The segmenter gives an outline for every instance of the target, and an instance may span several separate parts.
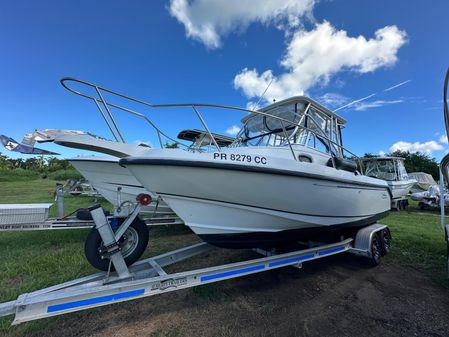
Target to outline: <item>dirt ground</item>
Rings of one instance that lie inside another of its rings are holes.
[[[67,315],[60,318],[54,329],[45,330],[45,336],[61,336],[61,330],[64,336],[105,336],[109,337],[142,336],[306,336],[449,336],[449,289],[437,285],[420,271],[394,264],[388,257],[376,268],[366,268],[359,258],[349,255],[339,255],[324,260],[305,263],[302,271],[289,267],[208,285],[198,288],[177,291],[143,299],[95,309],[87,313]],[[212,253],[205,259],[210,263],[220,263],[251,257],[251,252],[232,251]],[[189,268],[190,264],[185,264],[183,268]]]

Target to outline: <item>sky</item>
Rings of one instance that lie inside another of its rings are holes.
[[[306,95],[335,110],[348,122],[343,134],[343,141],[347,148],[359,155],[369,152],[379,154],[397,150],[421,151],[439,159],[448,151],[444,128],[442,98],[444,76],[449,63],[448,22],[449,0],[434,0],[426,4],[417,0],[378,1],[358,0],[252,0],[88,1],[16,1],[0,1],[0,132],[20,141],[26,132],[48,128],[82,130],[113,139],[93,102],[64,90],[59,81],[62,77],[74,77],[100,85],[152,103],[211,103],[254,108],[295,95]],[[161,129],[173,137],[186,128],[201,128],[201,124],[190,109],[142,109]],[[122,113],[115,113],[127,143],[144,142],[157,146],[157,135],[143,120]],[[243,113],[223,111],[202,110],[206,121],[213,132],[233,135],[238,131]],[[63,157],[70,157],[84,152],[44,143],[43,148],[61,153]],[[2,153],[15,158],[14,153],[1,149]]]

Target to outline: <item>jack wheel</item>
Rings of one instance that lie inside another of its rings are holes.
[[[120,239],[118,243],[127,266],[131,265],[140,258],[148,245],[149,237],[148,229],[145,222],[136,217]],[[94,226],[88,234],[85,243],[84,250],[86,258],[91,265],[97,269],[104,271],[108,271],[110,263],[110,259],[102,256],[101,257],[100,250],[103,246],[103,242],[97,229]],[[112,264],[110,270],[114,272],[115,268]],[[124,220],[123,218],[120,222],[121,224]]]

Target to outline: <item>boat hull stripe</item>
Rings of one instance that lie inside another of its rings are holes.
[[[378,188],[380,190],[389,190],[387,185],[376,184],[341,178],[333,178],[329,176],[305,172],[294,171],[282,169],[265,167],[233,164],[227,164],[211,162],[173,159],[164,159],[136,158],[128,157],[120,159],[119,163],[121,166],[134,165],[168,166],[196,167],[214,169],[218,169],[242,171],[278,175],[311,178],[318,180],[346,183],[356,186],[362,186]]]
[[[234,205],[245,207],[249,207],[257,209],[272,211],[278,212],[295,215],[315,217],[332,218],[368,218],[378,216],[380,213],[356,215],[336,215],[314,214],[296,212],[292,212],[279,209],[265,207],[247,204],[219,200],[208,198],[196,197],[188,195],[184,195],[176,194],[161,192],[154,192],[164,198],[164,196],[170,197],[170,196],[174,197],[190,199],[195,200],[201,200],[225,204]],[[388,216],[389,210],[382,212],[382,217]]]

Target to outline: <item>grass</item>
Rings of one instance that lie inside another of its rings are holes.
[[[55,199],[54,192],[57,182],[55,181],[44,179],[36,179],[38,180],[20,181],[14,181],[0,182],[0,203],[4,204],[11,203],[54,203]],[[65,215],[73,212],[79,208],[88,206],[98,202],[102,204],[102,206],[110,210],[112,207],[105,199],[85,196],[65,196],[64,201]],[[50,208],[50,217],[56,217],[58,212],[56,204]]]
[[[16,299],[18,295],[91,274],[97,271],[84,258],[84,241],[89,229],[75,229],[71,230],[34,231],[22,232],[0,232],[0,303]],[[0,203],[50,203],[54,202],[53,192],[56,185],[55,181],[44,179],[27,181],[0,182]],[[152,228],[151,236],[159,239],[153,241],[145,252],[144,257],[155,255],[178,248],[186,244],[185,240],[181,242],[178,234],[189,234],[190,232],[185,226],[180,227],[164,227]],[[51,318],[11,327],[12,316],[0,319],[0,336],[22,336],[39,333],[43,334],[46,328],[60,322],[61,318]],[[82,196],[67,196],[64,198],[65,204],[65,214],[70,213],[81,207],[86,207],[96,202],[101,203],[103,207],[111,209],[111,205],[105,199]],[[56,216],[57,212],[56,204],[50,208],[50,216]],[[79,313],[79,318],[83,317],[83,313]]]
[[[396,212],[391,212],[389,216],[381,221],[389,226],[392,234],[393,240],[392,251],[389,258],[403,265],[412,266],[427,273],[436,283],[448,287],[447,274],[447,245],[444,239],[444,233],[440,226],[440,221],[439,212],[435,211],[422,211],[417,207],[417,203],[412,202],[408,211]]]
[[[96,271],[86,261],[83,251],[84,239],[89,229],[75,230],[27,232],[10,232],[0,233],[0,302],[13,300],[21,294],[90,274]],[[421,212],[413,202],[408,212],[391,212],[390,216],[380,221],[390,226],[394,242],[392,252],[386,258],[386,262],[412,266],[426,273],[437,283],[447,286],[446,273],[446,245],[439,223],[438,213],[434,211]],[[16,203],[53,202],[54,181],[42,179],[29,181],[0,182],[0,203]],[[151,237],[152,241],[143,256],[156,255],[191,243],[192,237],[186,227],[152,227]],[[0,336],[44,335],[47,328],[64,323],[64,316],[31,322],[14,327],[10,326],[13,317],[0,318]],[[66,213],[71,212],[80,207],[91,205],[97,199],[88,197],[74,196],[65,198]],[[195,294],[201,299],[206,301],[217,297],[217,288],[213,285],[195,288]],[[177,336],[177,331],[157,331],[150,334],[152,336]],[[82,312],[75,314],[81,321],[86,314]],[[98,199],[104,206],[108,206],[106,201]],[[51,208],[51,215],[55,216],[56,210]]]
[[[40,174],[37,172],[18,168],[18,169],[13,170],[5,169],[0,169],[0,182],[15,181],[22,181],[29,180],[38,179],[38,178]]]

